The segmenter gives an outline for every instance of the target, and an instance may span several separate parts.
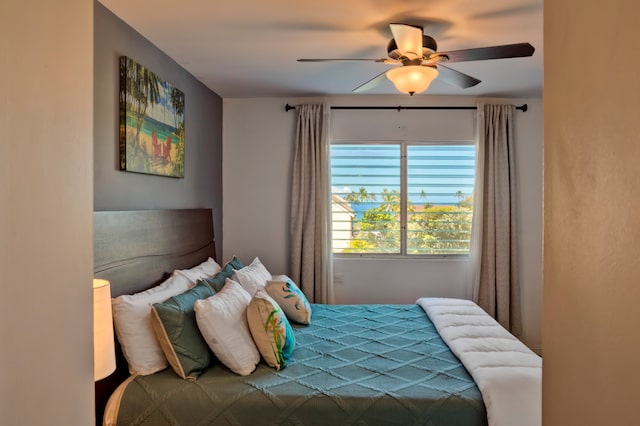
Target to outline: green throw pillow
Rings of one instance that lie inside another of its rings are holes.
[[[194,303],[198,300],[212,297],[215,293],[209,285],[199,282],[196,286],[184,293],[170,298],[162,303],[155,303],[152,308],[152,325],[161,347],[171,366],[178,375],[185,379],[195,380],[212,362],[213,355],[198,328],[194,310]]]

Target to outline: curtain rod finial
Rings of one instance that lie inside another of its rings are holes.
[[[288,104],[288,102],[285,106],[285,112],[287,112],[291,110],[297,108],[294,106]]]

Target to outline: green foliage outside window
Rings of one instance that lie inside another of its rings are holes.
[[[427,202],[418,206],[407,201],[407,254],[456,254],[468,252],[471,229],[473,196],[463,198],[459,197],[459,202],[455,205],[434,205]],[[347,248],[343,249],[341,253],[401,253],[400,193],[395,190],[390,191],[385,188],[380,195],[381,203],[366,210],[359,219],[352,219],[352,237]],[[347,195],[344,199],[356,204],[378,200],[377,194],[368,194],[364,187]]]
[[[331,144],[332,219],[332,240],[334,253],[420,255],[434,255],[465,254],[469,252],[472,220],[473,202],[472,195],[475,176],[475,147],[469,143],[438,143],[383,142],[379,143],[347,143]]]

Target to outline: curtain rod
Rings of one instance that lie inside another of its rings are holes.
[[[476,110],[477,106],[331,106],[331,110],[395,110],[399,111],[404,110]],[[516,106],[515,108],[524,112],[528,111],[528,106],[526,103],[520,106]],[[296,108],[296,106],[285,104],[285,111],[287,112]]]

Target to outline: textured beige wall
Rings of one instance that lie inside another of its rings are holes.
[[[544,100],[545,126],[544,233],[544,313],[543,336],[544,357],[543,390],[543,417],[545,425],[623,425],[638,424],[640,337],[640,80],[639,76],[640,8],[636,1],[586,2],[582,0],[545,1],[545,77]]]
[[[0,5],[0,293],[0,425],[94,425],[92,319],[92,272],[93,268],[92,231],[93,25],[93,0],[63,0],[54,2],[34,0],[3,0]]]

